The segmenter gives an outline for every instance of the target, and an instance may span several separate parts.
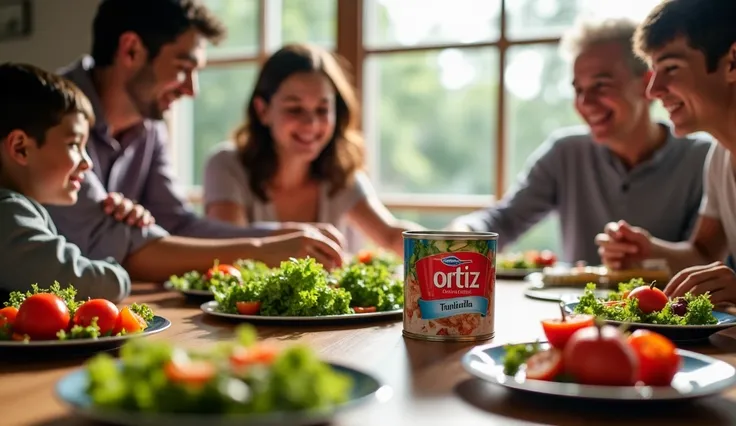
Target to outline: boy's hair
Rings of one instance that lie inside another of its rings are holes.
[[[89,121],[91,125],[94,121],[94,114],[90,101],[75,84],[64,78],[31,65],[11,63],[2,63],[0,67],[0,139],[6,138],[11,131],[22,130],[40,146],[44,143],[46,133],[49,129],[58,125],[66,114],[78,112],[83,114]]]
[[[137,34],[148,51],[148,60],[152,61],[159,53],[163,45],[170,43],[189,29],[194,28],[211,42],[216,43],[226,35],[226,29],[223,23],[203,4],[198,0],[103,0],[93,21],[92,54],[96,66],[104,67],[112,65],[115,54],[118,49],[120,36],[126,32],[133,32]]]
[[[572,28],[564,34],[560,43],[560,47],[563,52],[572,58],[576,57],[588,48],[607,43],[618,43],[623,49],[626,63],[633,73],[638,76],[644,75],[648,70],[647,64],[634,54],[632,42],[632,38],[637,28],[638,23],[632,20],[623,18],[610,18],[601,20],[585,19],[578,20]]]
[[[659,49],[679,37],[684,37],[691,47],[702,52],[705,56],[707,71],[712,72],[716,70],[719,61],[736,41],[736,3],[732,0],[709,0],[705,1],[687,0],[665,0],[653,9],[637,30],[634,39],[636,53],[646,59],[654,50]]]

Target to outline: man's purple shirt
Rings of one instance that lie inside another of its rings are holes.
[[[244,228],[199,217],[187,201],[182,190],[178,186],[166,146],[168,138],[166,123],[162,121],[148,120],[124,132],[116,138],[109,134],[103,109],[92,80],[90,70],[94,67],[93,58],[86,56],[58,73],[75,82],[91,101],[96,117],[95,124],[90,129],[87,151],[93,163],[93,169],[86,174],[76,205],[66,207],[46,206],[60,233],[79,247],[84,255],[93,259],[112,257],[120,262],[149,242],[171,234],[190,237],[209,238],[262,237],[270,233],[270,228]],[[133,227],[113,220],[103,211],[102,202],[110,192],[118,192],[149,210],[156,219],[156,225],[143,228]]]

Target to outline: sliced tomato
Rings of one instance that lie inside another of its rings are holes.
[[[612,301],[608,301],[604,302],[604,305],[608,307],[620,306],[624,306],[625,304],[625,302],[621,300],[610,300]]]
[[[556,348],[552,348],[547,350],[539,352],[531,356],[526,362],[526,379],[550,381],[555,379],[563,370],[563,361],[562,352]]]
[[[223,264],[219,264],[209,269],[205,276],[205,279],[210,280],[216,273],[220,272],[220,273],[238,278],[239,280],[242,279],[242,275],[239,269],[231,265]]]
[[[231,364],[235,367],[241,367],[256,364],[271,364],[278,354],[278,350],[270,345],[260,344],[249,348],[240,347],[233,351],[230,357]]]
[[[196,385],[201,385],[211,380],[216,375],[216,368],[212,363],[202,360],[198,360],[180,363],[171,361],[165,365],[164,370],[166,377],[171,381],[177,383]]]
[[[236,308],[239,314],[244,315],[255,315],[259,314],[261,303],[256,301],[254,302],[236,302]]]
[[[0,327],[4,327],[6,324],[12,327],[15,321],[18,311],[18,309],[12,306],[10,306],[0,309]]]
[[[353,309],[356,314],[368,313],[372,313],[377,311],[377,308],[374,306],[370,306],[368,307],[354,307]]]
[[[115,335],[124,331],[127,333],[134,333],[143,331],[148,326],[145,320],[135,313],[127,306],[126,306],[120,310],[113,333]]]
[[[364,263],[365,264],[370,263],[373,259],[374,255],[373,254],[370,250],[362,250],[357,254],[357,258],[360,263]]]
[[[572,335],[578,330],[594,325],[594,318],[592,315],[578,314],[565,315],[565,319],[548,319],[541,322],[545,335],[552,346],[559,349],[563,349]]]

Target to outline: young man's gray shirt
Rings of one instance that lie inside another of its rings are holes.
[[[0,271],[0,301],[6,300],[8,292],[30,290],[32,284],[37,284],[42,288],[46,288],[58,281],[63,288],[70,284],[78,290],[78,299],[95,298],[104,298],[114,302],[119,302],[130,294],[131,280],[126,270],[112,259],[102,260],[91,260],[83,256],[77,246],[68,242],[64,237],[59,235],[47,211],[37,202],[19,193],[0,187]]]
[[[703,192],[703,168],[712,140],[704,136],[696,138],[679,138],[669,133],[666,143],[646,161],[629,170],[610,150],[592,140],[587,128],[580,126],[555,132],[530,158],[525,171],[520,174],[515,184],[497,204],[489,208],[466,215],[458,220],[476,231],[491,231],[499,233],[499,250],[512,243],[551,212],[558,213],[561,225],[563,249],[561,260],[571,262],[582,260],[592,264],[599,264],[600,260],[594,240],[597,233],[602,232],[606,223],[623,219],[633,225],[645,228],[654,236],[669,241],[687,240],[696,222]]]

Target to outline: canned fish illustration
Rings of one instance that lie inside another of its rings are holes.
[[[496,248],[498,233],[466,232],[404,231],[405,297],[403,323],[404,327],[403,334],[408,337],[436,341],[470,341],[491,339],[494,335],[494,305]]]

